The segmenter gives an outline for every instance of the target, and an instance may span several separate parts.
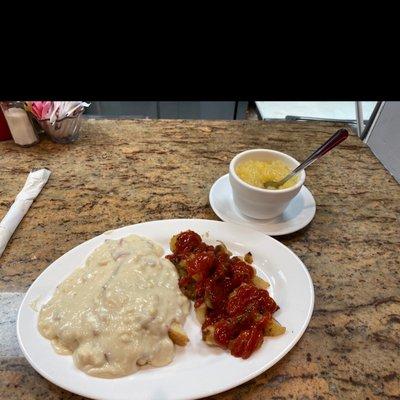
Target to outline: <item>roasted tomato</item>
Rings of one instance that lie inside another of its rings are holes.
[[[230,264],[230,269],[232,276],[232,283],[235,288],[244,283],[250,283],[252,280],[255,274],[253,267],[237,257],[233,257]]]
[[[194,254],[187,262],[187,271],[188,275],[193,277],[197,281],[203,280],[207,275],[208,272],[213,265],[214,260],[215,256],[212,251],[205,251],[207,252],[202,252]]]
[[[234,324],[231,320],[227,319],[222,319],[220,320],[214,324],[215,329],[214,336],[215,342],[221,346],[227,348],[231,339],[234,334],[235,328]]]
[[[200,235],[190,230],[188,230],[177,235],[176,240],[174,244],[174,253],[180,254],[183,253],[192,251],[198,247],[202,242]]]
[[[234,340],[231,341],[230,346],[231,354],[237,357],[241,357],[245,359],[249,357],[252,353],[260,347],[263,341],[263,330],[256,328],[253,328],[242,331]]]
[[[275,312],[277,308],[275,301],[271,298],[266,290],[256,288],[256,287],[250,284],[244,283],[235,289],[229,297],[226,306],[227,315],[233,316],[242,314],[249,309],[256,310],[263,314],[266,312]]]

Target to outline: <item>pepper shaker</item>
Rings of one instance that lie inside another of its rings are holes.
[[[0,104],[5,118],[9,127],[12,136],[16,144],[25,147],[31,146],[39,142],[39,138],[36,133],[34,129],[30,118],[28,114],[24,108],[23,102],[19,101],[12,101],[8,102],[1,102]]]

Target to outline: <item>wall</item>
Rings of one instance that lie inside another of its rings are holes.
[[[148,118],[155,119],[159,118],[170,119],[193,119],[216,120],[222,120],[245,119],[247,106],[248,102],[228,101],[141,101],[132,102],[130,101],[112,102],[94,101],[85,114],[92,115],[97,115],[113,117]]]
[[[400,102],[384,102],[374,121],[365,141],[375,155],[400,184]]]

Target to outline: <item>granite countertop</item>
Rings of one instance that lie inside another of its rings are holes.
[[[229,160],[237,153],[250,148],[264,147],[285,151],[300,161],[337,129],[338,125],[326,123],[238,121],[92,120],[84,121],[79,141],[70,145],[57,145],[45,139],[32,148],[19,148],[12,141],[0,142],[0,219],[6,212],[23,185],[30,168],[47,166],[52,172],[49,181],[18,228],[0,260],[0,399],[76,399],[80,398],[53,385],[36,373],[24,358],[18,346],[15,331],[16,313],[24,293],[37,276],[53,261],[75,246],[107,230],[144,221],[171,218],[197,218],[218,219],[208,204],[208,192],[214,180],[227,172]],[[354,135],[308,170],[306,184],[316,198],[317,212],[312,224],[298,232],[278,239],[295,251],[309,269],[315,288],[315,309],[309,326],[301,340],[280,362],[257,378],[212,398],[221,399],[400,399],[400,187],[365,145]]]

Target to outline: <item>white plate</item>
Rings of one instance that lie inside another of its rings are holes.
[[[260,220],[245,216],[237,208],[233,201],[232,190],[229,181],[229,175],[227,174],[215,181],[210,191],[209,200],[211,206],[216,215],[224,221],[242,225],[252,228],[272,236],[277,236],[292,233],[301,229],[310,223],[314,217],[316,212],[316,203],[310,191],[304,185],[297,195],[289,204],[285,211],[279,216],[272,219]]]
[[[299,258],[289,249],[274,239],[256,231],[235,225],[217,221],[181,219],[149,222],[125,227],[104,233],[72,249],[50,265],[33,283],[23,299],[17,318],[17,333],[20,346],[26,358],[37,372],[55,384],[77,394],[95,399],[119,400],[126,399],[193,399],[219,393],[241,384],[257,376],[280,360],[298,341],[307,327],[313,310],[314,298],[313,284],[306,268]],[[87,256],[107,238],[116,239],[133,233],[151,238],[162,245],[167,253],[169,249],[169,240],[172,235],[187,229],[191,229],[203,235],[206,241],[212,243],[216,240],[222,240],[234,254],[244,255],[248,250],[252,252],[259,275],[267,279],[271,285],[270,292],[281,308],[275,315],[278,321],[287,327],[287,332],[279,337],[266,339],[262,347],[246,360],[236,358],[221,349],[207,346],[201,339],[200,326],[196,320],[193,309],[185,324],[185,328],[190,338],[190,343],[185,348],[176,348],[176,355],[171,364],[160,368],[145,368],[136,373],[126,377],[115,379],[104,379],[88,376],[74,366],[71,356],[58,355],[53,350],[49,341],[42,337],[37,329],[37,314],[30,304],[38,299],[38,308],[50,299],[57,285],[73,272],[75,268],[83,264]]]

